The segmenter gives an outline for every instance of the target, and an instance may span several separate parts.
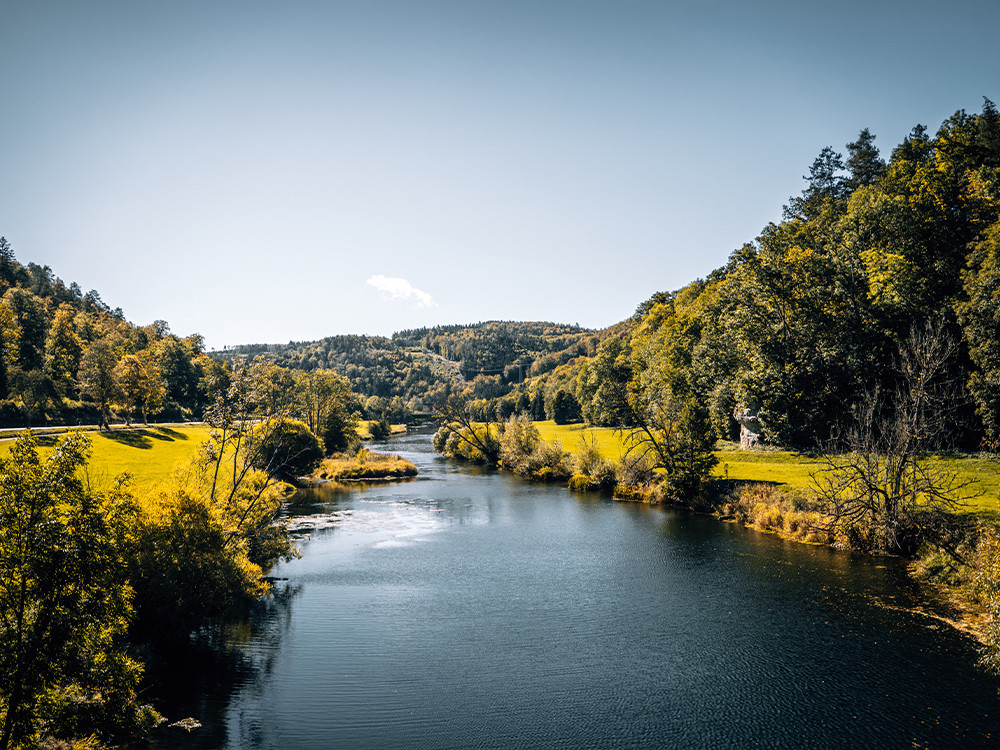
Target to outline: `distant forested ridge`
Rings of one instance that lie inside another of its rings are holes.
[[[369,398],[401,399],[412,412],[429,411],[445,397],[472,385],[477,397],[504,395],[528,376],[552,369],[570,358],[593,351],[599,336],[594,332],[577,326],[543,322],[519,322],[492,321],[469,325],[457,325],[407,330],[396,333],[391,338],[354,335],[332,336],[319,341],[245,345],[226,349],[219,355],[234,364],[260,356],[282,367],[307,371],[322,368],[332,369],[349,379],[353,391]]]
[[[600,332],[556,323],[498,321],[400,331],[391,337],[333,336],[319,341],[244,345],[207,356],[198,336],[179,338],[162,322],[136,327],[96,295],[62,283],[48,268],[18,264],[5,240],[0,248],[0,422],[11,424],[44,419],[95,420],[111,410],[196,416],[211,399],[211,380],[229,365],[260,357],[282,367],[305,371],[330,369],[347,378],[354,392],[379,402],[365,413],[428,411],[457,392],[500,417],[523,412],[537,418],[581,419],[597,426],[641,423],[643,414],[693,400],[706,409],[717,437],[733,438],[740,430],[737,414],[765,440],[789,446],[814,446],[843,431],[855,410],[881,393],[883,402],[901,387],[900,360],[914,332],[932,327],[949,353],[933,392],[948,392],[950,436],[966,446],[1000,446],[1000,116],[989,99],[980,113],[955,112],[933,135],[920,124],[884,158],[867,128],[842,151],[824,147],[807,171],[803,193],[789,198],[780,222],[767,224],[757,238],[734,251],[724,266],[678,290],[658,293],[640,304],[632,317]],[[102,391],[101,374],[118,367],[118,382],[132,385],[112,398]]]
[[[39,425],[51,420],[70,424],[107,422],[114,412],[128,419],[154,417],[178,420],[199,416],[225,383],[225,363],[206,355],[201,335],[181,337],[170,332],[168,324],[161,320],[142,326],[128,322],[120,308],[112,309],[95,290],[84,293],[76,283],[65,284],[49,267],[17,262],[10,242],[0,237],[0,426]]]

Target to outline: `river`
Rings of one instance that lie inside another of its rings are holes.
[[[703,516],[612,501],[457,464],[433,454],[428,433],[392,439],[384,448],[416,462],[421,477],[407,483],[302,492],[293,508],[303,556],[276,569],[276,597],[229,635],[229,652],[180,660],[153,688],[171,721],[192,715],[204,725],[190,734],[169,729],[155,743],[160,748],[741,748],[745,747],[884,748],[991,747],[1000,742],[1000,683],[977,668],[975,644],[941,622],[910,610],[920,600],[901,564],[789,542]]]

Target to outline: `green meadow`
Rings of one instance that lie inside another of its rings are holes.
[[[812,474],[824,467],[818,457],[792,451],[761,448],[741,451],[736,444],[720,442],[716,455],[719,461],[713,472],[714,476],[731,480],[774,483],[798,494],[808,495],[813,492]],[[932,467],[957,474],[959,481],[970,483],[969,490],[977,495],[963,504],[959,510],[991,517],[1000,517],[1000,460],[986,455],[956,457],[935,456],[929,459]],[[587,441],[593,441],[604,458],[611,461],[620,461],[625,452],[625,440],[628,434],[611,428],[587,427],[581,424],[557,425],[553,421],[535,422],[542,438],[548,441],[561,440],[564,449],[574,454]]]
[[[189,460],[201,442],[208,438],[211,428],[205,425],[158,425],[131,429],[117,427],[107,431],[87,430],[92,442],[92,452],[88,467],[88,473],[92,482],[100,486],[122,473],[128,473],[132,478],[132,487],[137,490],[154,485],[170,477],[176,465]],[[65,432],[48,431],[37,436],[42,455],[51,451]],[[6,436],[0,446],[0,453],[6,453],[15,437]]]

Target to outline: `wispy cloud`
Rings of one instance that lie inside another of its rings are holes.
[[[430,294],[414,287],[406,279],[389,277],[382,275],[376,275],[371,277],[366,281],[366,285],[373,287],[382,293],[383,299],[388,300],[399,300],[415,302],[417,307],[431,307],[436,305]]]

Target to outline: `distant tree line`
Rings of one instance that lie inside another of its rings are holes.
[[[355,392],[368,398],[374,397],[402,403],[408,413],[429,413],[454,393],[473,387],[474,398],[504,396],[526,378],[552,369],[571,358],[593,353],[598,340],[596,333],[579,327],[552,323],[491,321],[472,325],[445,326],[400,331],[391,338],[353,335],[332,336],[315,342],[291,342],[287,344],[252,344],[227,349],[219,355],[234,364],[260,356],[276,364],[296,370],[332,369],[347,378]]]

